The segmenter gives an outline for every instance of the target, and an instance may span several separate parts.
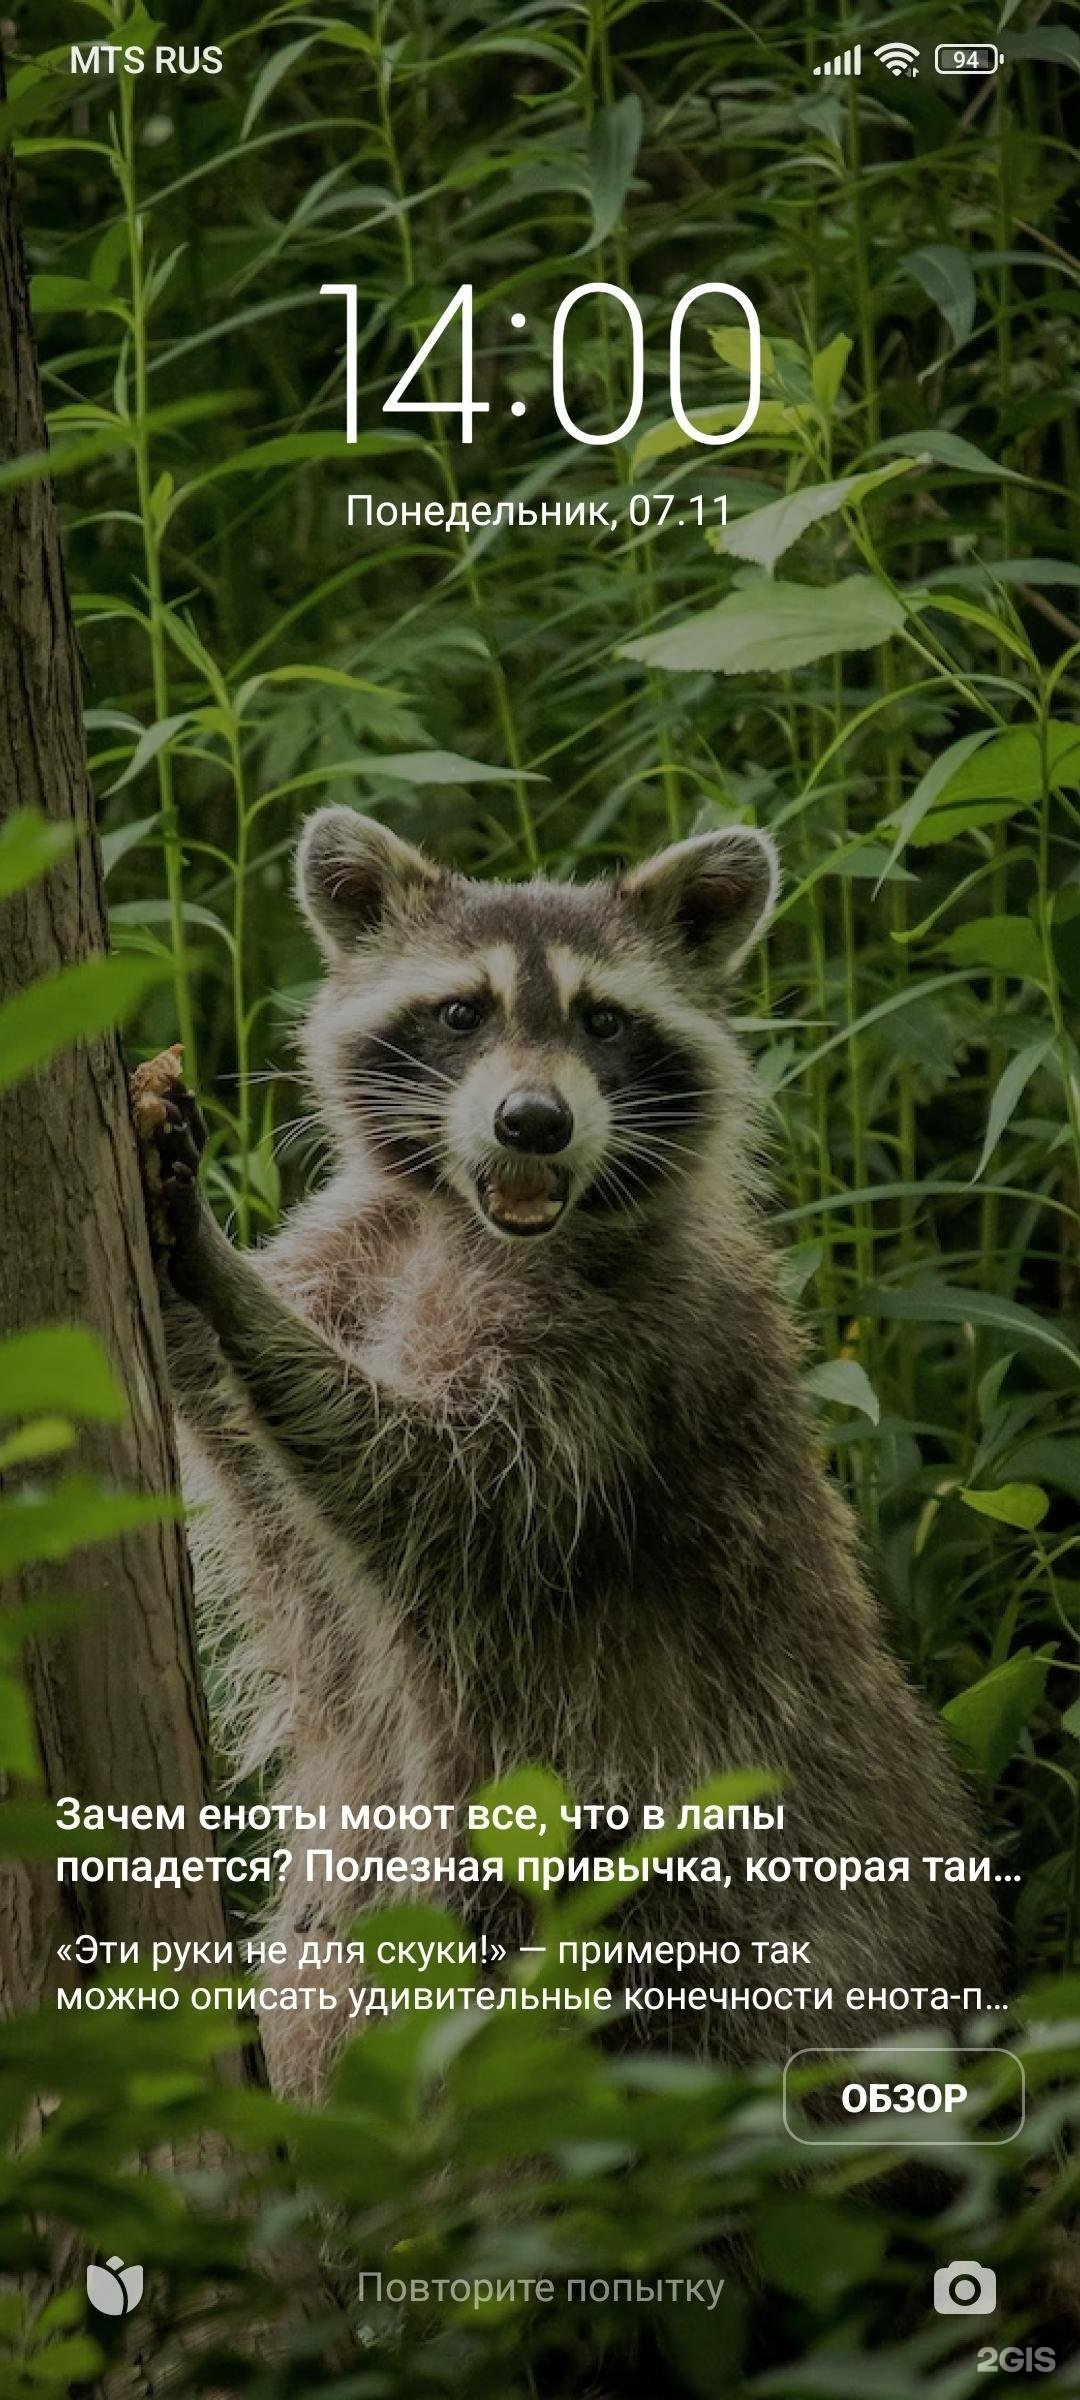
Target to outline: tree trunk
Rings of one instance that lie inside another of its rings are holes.
[[[159,1311],[121,1045],[114,1036],[77,1045],[0,1100],[0,1334],[66,1322],[90,1328],[104,1347],[130,1406],[122,1424],[86,1429],[77,1465],[127,1491],[170,1493],[179,1487]],[[72,1631],[30,1647],[27,1678],[48,1795],[102,1803],[183,1805],[184,1828],[132,1836],[133,1847],[159,1858],[213,1852],[198,1815],[208,1797],[207,1718],[194,1647],[191,1573],[182,1528],[164,1523],[79,1552],[60,1569],[31,1568],[12,1578],[4,1596],[17,1605],[62,1591],[85,1604]],[[43,880],[0,907],[0,1000],[107,947],[101,868],[81,723],[79,673],[51,484],[40,480],[0,496],[0,816],[27,806],[76,831],[74,851]],[[79,1934],[138,1943],[143,1962],[154,1939],[223,1943],[228,1934],[222,1891],[213,1880],[158,1889],[142,1881],[59,1886],[53,1861],[0,1862],[0,2016],[48,2003],[79,1970],[56,1955]],[[0,156],[0,462],[46,446],[11,159]],[[135,2318],[105,2381],[110,2400],[166,2395],[210,2337],[208,2317],[161,2319],[153,2304]],[[245,2328],[252,2355],[270,2363],[297,2320],[335,2317],[343,2330],[324,2341],[320,2363],[337,2372],[355,2359],[346,2321],[316,2255],[285,2238],[275,2249],[276,2269],[292,2295],[284,2320]],[[85,2252],[70,2230],[57,2235],[48,2289],[81,2283]],[[255,2042],[223,2052],[219,2071],[231,2081],[265,2081],[260,2048]],[[188,2168],[215,2161],[213,2136],[173,2162]]]
[[[0,1102],[0,1329],[7,1332],[64,1322],[90,1327],[104,1346],[130,1404],[124,1423],[86,1429],[76,1463],[122,1488],[155,1494],[177,1489],[176,1459],[166,1387],[161,1327],[120,1045],[112,1036],[77,1044]],[[165,1523],[81,1551],[62,1569],[62,1590],[87,1604],[74,1630],[30,1649],[28,1681],[49,1795],[105,1803],[183,1804],[186,1829],[133,1839],[136,1848],[162,1857],[212,1849],[197,1820],[207,1793],[207,1725],[194,1648],[190,1573],[182,1529]],[[0,495],[0,813],[28,806],[77,831],[71,856],[0,911],[0,998],[105,948],[101,866],[81,726],[79,676],[52,487],[41,479]],[[0,2011],[46,2002],[73,1969],[57,1962],[57,1949],[81,1932],[149,1945],[156,1937],[223,1941],[226,1931],[222,1893],[210,1879],[176,1888],[121,1882],[59,1888],[53,1861],[5,1866],[0,1884]],[[0,159],[0,461],[44,448],[45,435],[11,159]],[[16,1577],[10,1596],[18,1604],[56,1592],[58,1570],[38,1568]]]

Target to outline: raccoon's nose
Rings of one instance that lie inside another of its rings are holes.
[[[495,1110],[494,1129],[500,1144],[510,1149],[542,1154],[554,1154],[566,1149],[573,1131],[573,1119],[570,1109],[555,1091],[521,1088],[510,1092]]]

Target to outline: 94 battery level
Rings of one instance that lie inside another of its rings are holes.
[[[949,44],[938,44],[935,50],[935,69],[941,75],[984,75],[994,73],[1003,62],[1003,55],[994,43],[981,43]]]

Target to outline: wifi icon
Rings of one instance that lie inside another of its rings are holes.
[[[874,50],[873,56],[880,61],[894,77],[917,76],[919,51],[914,45],[901,41],[889,41]]]

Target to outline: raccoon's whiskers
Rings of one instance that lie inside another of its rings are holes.
[[[325,1140],[325,1131],[317,1113],[310,1113],[286,1122],[275,1131],[271,1145],[271,1155],[276,1159],[283,1157],[288,1150],[298,1145],[307,1134],[316,1133]]]
[[[626,1105],[618,1095],[612,1103],[613,1114],[633,1121],[690,1123],[694,1121],[697,1112],[691,1108],[681,1106],[669,1096],[659,1096],[656,1101],[636,1100]],[[696,1095],[686,1094],[686,1099],[691,1099]]]
[[[360,1109],[365,1125],[397,1129],[414,1128],[434,1132],[440,1128],[441,1119],[431,1111],[421,1106],[395,1107],[383,1102],[361,1101]]]
[[[668,1136],[655,1135],[650,1132],[638,1130],[631,1133],[627,1141],[619,1146],[619,1155],[627,1159],[636,1156],[674,1159],[679,1157],[693,1159],[696,1154],[691,1145],[677,1141]]]
[[[237,1073],[223,1074],[219,1080],[226,1084],[237,1085],[242,1081],[249,1085],[283,1082],[299,1083],[301,1079],[296,1070],[270,1068],[254,1071],[250,1070],[242,1077]]]
[[[609,1159],[597,1174],[594,1188],[606,1199],[612,1199],[621,1207],[633,1212],[640,1211],[640,1203],[626,1179],[621,1167]]]
[[[657,1079],[667,1066],[681,1062],[681,1052],[671,1050],[652,1062],[643,1074],[627,1083],[623,1088],[623,1092],[627,1097],[639,1092],[648,1093],[657,1091]],[[690,1097],[708,1096],[708,1087],[698,1087],[686,1095]],[[660,1087],[660,1096],[663,1096],[663,1087]]]
[[[443,1138],[440,1126],[421,1116],[366,1114],[365,1125],[372,1139],[384,1143],[404,1136],[425,1138],[442,1146]]]
[[[443,1133],[439,1118],[422,1109],[399,1110],[382,1107],[364,1106],[363,1113],[365,1127],[373,1133],[393,1134],[411,1132],[438,1138]]]
[[[379,1047],[404,1060],[412,1069],[452,1090],[454,1080],[416,1055],[384,1037],[371,1033],[366,1037]]]
[[[414,1104],[419,1097],[417,1083],[413,1078],[394,1076],[386,1072],[376,1071],[352,1078],[350,1089],[353,1093],[371,1093],[378,1097],[384,1095],[390,1100],[401,1098]],[[442,1106],[442,1094],[422,1093],[424,1105],[434,1106],[436,1101]]]

